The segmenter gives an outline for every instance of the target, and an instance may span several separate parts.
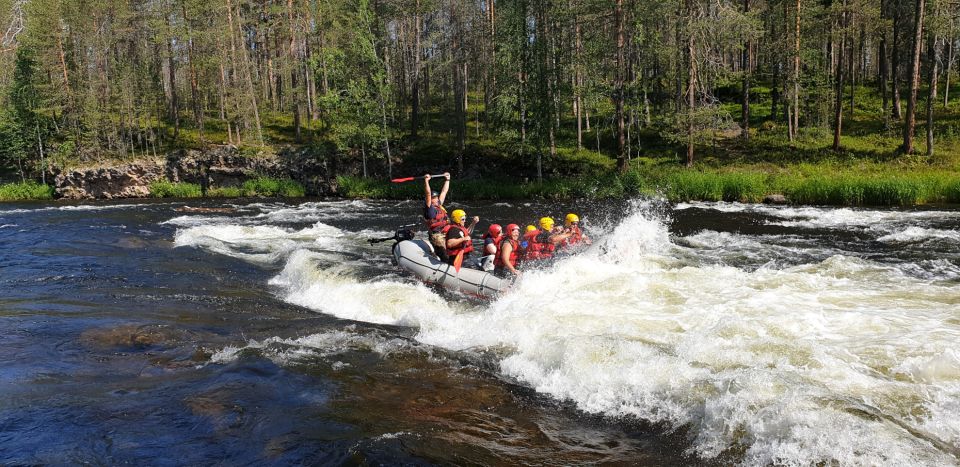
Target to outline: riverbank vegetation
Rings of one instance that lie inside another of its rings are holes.
[[[658,192],[672,198],[760,200],[765,194],[783,194],[796,203],[907,204],[953,200],[954,181],[960,169],[960,93],[956,72],[960,3],[937,0],[755,0],[581,1],[333,0],[324,2],[229,0],[215,4],[198,0],[71,3],[58,0],[0,0],[0,24],[7,26],[0,50],[0,178],[39,179],[41,173],[72,167],[158,157],[176,149],[234,145],[243,153],[276,154],[285,146],[306,147],[317,161],[336,168],[350,196],[398,197],[407,190],[372,180],[449,170],[472,197],[611,196]],[[238,196],[253,192],[293,196],[300,191],[252,182],[257,187],[210,188],[207,196]],[[157,185],[155,195],[195,194],[198,188]]]
[[[222,198],[245,197],[281,197],[292,198],[305,196],[306,191],[303,186],[293,180],[285,179],[278,179],[267,177],[258,177],[247,181],[240,186],[215,187],[205,190],[198,184],[181,182],[175,183],[163,180],[155,182],[150,185],[150,196],[158,198],[177,198],[218,197]]]
[[[622,198],[636,196],[656,196],[675,202],[696,200],[714,201],[761,202],[771,195],[783,195],[785,202],[796,204],[833,205],[903,206],[933,203],[960,203],[960,174],[933,170],[896,171],[883,164],[860,164],[853,168],[845,165],[821,163],[798,165],[784,169],[765,166],[738,166],[734,169],[701,167],[693,170],[682,168],[633,169],[626,172],[589,177],[562,178],[522,183],[505,179],[458,180],[450,198],[453,203],[466,200],[572,199]],[[349,198],[416,199],[422,196],[422,185],[415,183],[400,185],[378,180],[355,177],[340,177],[338,181],[342,194]]]
[[[53,188],[47,185],[29,181],[25,182],[4,184],[0,184],[0,201],[42,200],[52,199],[54,194]]]

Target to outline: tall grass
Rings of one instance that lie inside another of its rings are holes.
[[[291,179],[276,179],[268,177],[259,177],[247,181],[240,187],[216,187],[208,189],[204,196],[211,197],[220,197],[224,198],[231,197],[258,196],[273,197],[305,197],[305,190],[303,186]],[[162,180],[150,184],[150,190],[151,196],[161,198],[171,197],[182,198],[200,197],[204,195],[200,185],[188,183],[175,183]]]
[[[778,168],[762,166],[745,166],[710,169],[662,168],[638,168],[622,174],[578,178],[565,178],[523,183],[506,180],[469,180],[455,181],[456,199],[576,199],[623,198],[658,193],[673,202],[697,200],[718,201],[760,202],[769,194],[784,194],[792,204],[898,206],[903,206],[937,202],[960,203],[960,173],[927,169],[904,170],[887,165],[846,168],[830,163],[800,164]],[[340,195],[353,198],[415,199],[424,195],[422,181],[399,184],[355,177],[339,177]]]
[[[0,201],[35,200],[45,200],[52,199],[54,194],[54,188],[48,185],[38,183],[34,181],[27,181],[27,182],[4,184],[0,185]]]
[[[200,185],[188,183],[175,183],[164,180],[154,182],[150,184],[150,196],[158,198],[187,198],[202,197],[202,192]]]
[[[276,179],[268,177],[259,177],[244,182],[242,188],[245,193],[249,196],[263,196],[272,197],[276,196],[283,197],[301,197],[305,196],[305,190],[302,185],[290,179]]]

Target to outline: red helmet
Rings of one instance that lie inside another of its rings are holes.
[[[509,235],[514,229],[519,230],[521,230],[520,229],[519,225],[515,224],[509,224],[506,229],[507,234]]]
[[[502,232],[502,227],[498,224],[491,224],[489,227],[488,232],[490,236],[495,237],[500,236]]]

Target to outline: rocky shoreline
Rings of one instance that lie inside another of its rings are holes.
[[[193,183],[208,188],[240,186],[247,180],[261,176],[292,179],[303,185],[308,195],[315,196],[337,195],[336,175],[355,174],[360,170],[355,163],[347,163],[339,157],[322,157],[305,148],[292,148],[281,150],[277,155],[245,155],[233,146],[219,146],[202,150],[179,150],[171,152],[164,158],[137,161],[120,165],[67,170],[54,173],[53,182],[56,197],[63,199],[108,199],[149,197],[151,183],[165,180],[174,183]]]

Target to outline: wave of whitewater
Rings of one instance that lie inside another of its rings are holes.
[[[638,418],[691,433],[691,451],[706,459],[734,452],[742,464],[956,465],[960,451],[960,301],[956,282],[921,280],[899,268],[837,253],[819,261],[795,266],[747,271],[713,261],[700,253],[717,247],[763,249],[763,238],[705,232],[680,242],[670,237],[665,223],[640,205],[581,255],[564,260],[547,270],[528,272],[515,290],[485,307],[449,300],[394,270],[383,246],[367,246],[364,239],[382,236],[388,232],[348,232],[320,222],[304,229],[262,224],[291,216],[321,219],[342,209],[337,203],[316,203],[279,214],[264,212],[241,219],[180,220],[175,244],[195,247],[282,269],[271,281],[286,301],[346,319],[417,327],[418,342],[457,351],[476,352],[495,349],[502,373],[557,399],[570,400],[585,412]],[[889,213],[822,210],[770,212],[771,222],[803,221],[877,227]],[[349,330],[291,340],[248,343],[253,348],[299,348],[288,359],[307,349],[326,354],[356,343]],[[227,348],[213,357],[216,362],[234,358],[239,349]],[[926,232],[915,230],[885,241],[907,241]],[[910,223],[909,215],[888,217],[887,222]],[[709,209],[757,209],[721,204]],[[381,347],[403,346],[401,342],[380,342]],[[361,202],[350,209],[368,209]]]

